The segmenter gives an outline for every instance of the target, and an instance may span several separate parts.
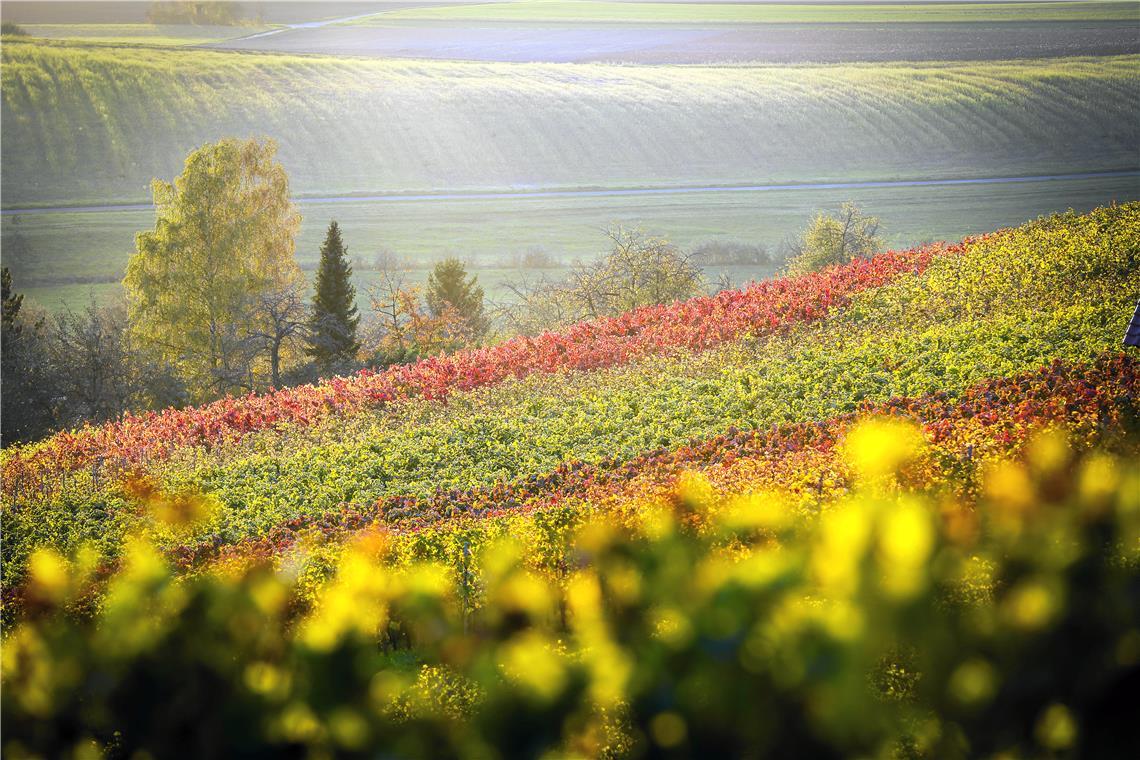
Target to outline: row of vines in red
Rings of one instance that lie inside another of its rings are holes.
[[[576,502],[620,501],[631,493],[646,495],[656,489],[668,489],[683,471],[717,472],[716,480],[726,491],[741,492],[760,485],[787,492],[816,492],[823,499],[849,487],[834,449],[854,419],[867,415],[891,415],[913,419],[923,426],[933,451],[915,480],[925,486],[938,479],[954,487],[966,487],[971,478],[962,476],[977,462],[994,455],[1007,455],[1037,427],[1060,423],[1103,443],[1103,437],[1119,434],[1140,425],[1140,361],[1120,353],[1106,353],[1088,366],[1055,361],[1035,372],[985,381],[955,395],[940,392],[924,396],[866,403],[860,411],[824,421],[788,423],[762,430],[729,429],[723,434],[671,450],[654,450],[628,461],[610,460],[594,465],[571,461],[546,474],[478,489],[440,491],[426,499],[403,496],[390,496],[364,509],[349,507],[317,519],[299,518],[279,526],[263,537],[225,546],[217,537],[205,537],[175,550],[173,560],[186,569],[217,558],[269,559],[283,555],[301,536],[315,532],[332,539],[378,524],[397,532],[415,531],[446,523],[454,525]]]
[[[955,245],[935,245],[879,255],[808,275],[767,280],[746,287],[668,305],[644,307],[621,315],[579,323],[561,332],[518,337],[487,347],[465,350],[375,372],[366,370],[350,377],[335,377],[317,384],[224,399],[199,407],[126,416],[115,422],[59,433],[42,443],[12,450],[3,460],[4,494],[11,499],[14,487],[25,493],[58,480],[61,474],[91,466],[123,470],[186,447],[206,447],[279,426],[308,426],[334,415],[344,415],[405,398],[445,399],[449,394],[532,374],[617,366],[643,356],[675,350],[700,351],[749,334],[768,334],[794,323],[820,319],[832,309],[845,305],[854,293],[885,284],[901,273],[923,271],[937,255],[961,252],[970,241]]]

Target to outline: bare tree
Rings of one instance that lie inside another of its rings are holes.
[[[507,299],[494,303],[493,315],[496,321],[503,325],[508,333],[519,334],[532,334],[580,320],[580,313],[577,302],[572,298],[566,281],[554,280],[543,274],[536,277],[525,275],[518,280],[505,282],[503,286],[509,295]]]
[[[16,313],[4,325],[3,354],[3,434],[5,442],[38,438],[54,429],[74,427],[88,421],[100,422],[112,419],[129,410],[184,405],[189,399],[185,386],[178,379],[176,369],[134,343],[130,331],[126,304],[119,300],[100,307],[93,301],[81,312],[69,309],[51,316],[36,307]]]
[[[609,252],[597,261],[576,263],[563,281],[552,281],[544,277],[529,283],[525,280],[507,286],[516,299],[502,311],[509,325],[522,333],[548,329],[582,320],[614,315],[646,305],[667,303],[692,297],[705,291],[705,278],[690,256],[664,238],[649,236],[639,230],[615,226],[606,232],[611,244]]]
[[[364,332],[365,349],[374,354],[382,352],[403,354],[411,348],[411,324],[413,308],[409,301],[410,288],[406,283],[405,271],[393,260],[381,260],[378,256],[377,264],[380,274],[379,281],[367,289],[371,311]]]
[[[93,299],[85,310],[77,313],[69,309],[55,316],[49,348],[53,365],[60,370],[57,382],[61,396],[58,400],[67,418],[100,421],[113,418],[132,406],[137,387],[136,367],[131,354],[128,333],[129,324],[126,305],[119,301],[99,308]]]
[[[5,268],[3,325],[0,331],[0,383],[2,387],[0,413],[0,438],[5,446],[22,441],[35,440],[57,427],[56,408],[52,400],[56,393],[54,385],[56,378],[46,349],[49,344],[48,316],[33,304],[22,304],[22,297],[10,291],[10,279]]]
[[[693,260],[702,266],[728,265],[737,266],[764,266],[772,263],[772,258],[767,248],[761,244],[751,244],[735,241],[711,240],[700,244],[694,248],[691,255]]]
[[[436,312],[430,308],[422,295],[422,288],[408,283],[406,276],[406,266],[393,261],[380,270],[379,282],[368,288],[370,311],[363,332],[363,348],[373,364],[384,366],[412,361],[419,358],[457,349],[471,342],[474,338],[467,319],[454,307],[447,303]]]
[[[595,270],[594,278],[600,285],[606,314],[621,313],[644,305],[668,303],[689,298],[702,292],[705,284],[701,271],[693,262],[691,256],[664,238],[648,236],[639,230],[614,227],[607,232],[612,244],[610,253]]]
[[[260,350],[269,360],[271,385],[276,389],[282,386],[282,368],[283,358],[295,349],[299,352],[300,344],[306,336],[308,314],[299,282],[289,282],[282,286],[259,294],[254,307],[263,317],[257,321],[257,327],[251,331],[251,338],[260,345]]]
[[[372,263],[372,269],[378,272],[385,273],[392,273],[406,271],[408,267],[405,261],[394,252],[388,249],[381,249],[375,256]]]

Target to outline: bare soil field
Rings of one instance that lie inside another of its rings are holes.
[[[1140,52],[1140,24],[1125,22],[1008,22],[986,26],[968,23],[812,24],[687,25],[631,26],[595,24],[524,24],[512,22],[408,22],[363,26],[351,25],[287,30],[272,35],[212,43],[210,47],[252,51],[431,59],[518,62],[625,62],[647,64],[701,64],[747,62],[779,63],[974,60],[1114,55]]]

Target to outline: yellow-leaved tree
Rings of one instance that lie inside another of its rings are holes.
[[[195,400],[204,400],[228,392],[258,388],[268,384],[281,357],[280,314],[266,306],[281,303],[280,295],[298,291],[303,281],[295,259],[295,237],[301,217],[289,198],[288,174],[275,158],[276,144],[271,140],[227,138],[198,148],[188,156],[183,171],[172,184],[155,179],[153,186],[156,220],[154,229],[136,234],[136,251],[128,265],[124,283],[129,295],[131,327],[142,344],[176,367]]]

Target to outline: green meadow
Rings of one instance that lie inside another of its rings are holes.
[[[518,280],[524,274],[511,266],[516,255],[539,248],[561,265],[598,256],[606,249],[605,228],[613,223],[642,227],[689,249],[714,240],[765,246],[776,260],[770,266],[705,268],[710,280],[724,274],[736,282],[769,276],[780,265],[780,242],[798,232],[817,209],[834,209],[844,200],[853,199],[883,220],[885,240],[893,246],[961,237],[1015,224],[1027,218],[1072,207],[1081,210],[1135,197],[1138,176],[991,185],[972,185],[846,190],[807,190],[610,197],[446,200],[383,202],[302,203],[303,221],[297,248],[298,261],[311,277],[327,222],[335,218],[342,226],[350,256],[363,260],[355,275],[362,296],[378,275],[368,269],[382,250],[419,266],[406,274],[408,281],[422,283],[432,262],[451,254],[467,260],[492,300],[510,300],[503,283]],[[100,301],[121,292],[120,282],[137,231],[153,226],[153,213],[144,210],[91,213],[51,213],[3,216],[3,258],[28,296],[49,309],[80,308],[93,297]],[[545,273],[557,277],[557,269]]]

